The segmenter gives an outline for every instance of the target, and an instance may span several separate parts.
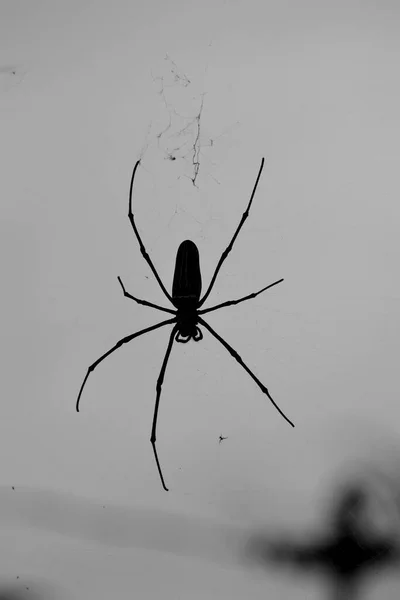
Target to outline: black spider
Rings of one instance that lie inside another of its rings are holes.
[[[159,461],[156,448],[156,428],[160,396],[165,373],[174,340],[181,343],[186,343],[191,339],[197,342],[204,337],[198,325],[202,325],[226,348],[231,355],[247,372],[268,397],[275,407],[290,425],[295,426],[279,408],[272,398],[267,389],[245,364],[235,350],[217,333],[210,326],[200,315],[228,306],[234,305],[255,297],[266,290],[280,283],[283,279],[277,281],[256,292],[239,299],[224,302],[206,309],[200,309],[210,294],[221,266],[231,250],[240,230],[248,216],[264,164],[263,158],[255,184],[248,205],[234,234],[232,239],[220,258],[206,293],[201,299],[201,275],[198,249],[194,242],[187,240],[182,242],[178,248],[176,260],[172,291],[172,296],[168,293],[157,272],[150,257],[147,252],[137,229],[132,211],[132,195],[134,179],[140,160],[135,165],[131,180],[129,196],[129,219],[139,244],[141,253],[152,271],[164,294],[177,310],[172,310],[147,301],[136,298],[126,291],[121,279],[117,277],[125,296],[140,304],[151,307],[164,312],[171,313],[174,317],[127,336],[120,340],[109,351],[104,354],[89,367],[79,392],[76,409],[79,413],[79,402],[85,385],[90,373],[107,357],[124,344],[144,334],[169,324],[174,324],[171,333],[156,387],[156,398],[151,437],[151,441],[158,470],[163,487],[167,491]]]

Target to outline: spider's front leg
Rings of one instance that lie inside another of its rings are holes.
[[[230,354],[246,371],[256,383],[263,393],[265,393],[271,402],[284,419],[293,427],[295,427],[293,422],[288,418],[274,401],[266,387],[247,366],[237,352],[204,320],[199,316],[199,323],[203,325],[227,350]]]
[[[153,448],[154,455],[158,470],[162,485],[165,491],[169,491],[165,483],[156,448],[156,431],[160,397],[166,369],[175,336],[179,327],[176,323],[171,333],[161,369],[156,386],[156,400],[154,412],[151,436],[150,440]]]
[[[120,340],[109,350],[105,353],[92,364],[89,367],[80,389],[77,400],[76,405],[76,411],[79,412],[79,407],[80,399],[89,376],[101,362],[123,345],[130,342],[134,339],[147,333],[155,330],[168,324],[174,323],[177,319],[173,318],[154,325],[146,328],[142,330],[130,335],[125,337]]]

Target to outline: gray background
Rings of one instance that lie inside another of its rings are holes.
[[[396,2],[176,2],[4,1],[0,2],[1,214],[1,418],[0,425],[2,554],[0,575],[5,582],[31,581],[30,588],[67,598],[243,598],[320,598],[323,587],[311,578],[298,581],[275,573],[252,572],[240,565],[234,551],[240,536],[231,541],[222,524],[228,520],[233,528],[317,525],[321,506],[333,480],[365,464],[394,469],[398,459],[399,255],[399,10]],[[275,400],[297,426],[292,430],[241,368],[206,331],[201,344],[174,345],[164,384],[158,428],[158,448],[170,493],[166,494],[160,486],[149,440],[157,378],[168,339],[168,327],[150,334],[116,352],[90,376],[77,415],[75,399],[88,365],[123,336],[162,320],[164,315],[123,298],[117,279],[118,274],[132,294],[166,305],[161,292],[141,256],[127,217],[129,182],[134,162],[141,157],[134,200],[137,224],[166,287],[171,288],[176,249],[183,239],[190,238],[199,246],[204,289],[247,204],[263,155],[267,162],[249,218],[219,276],[208,305],[243,296],[284,276],[284,282],[254,300],[210,314],[207,321],[233,345],[267,386]],[[369,597],[397,598],[395,582],[377,579]],[[200,167],[194,184],[193,143],[200,153]]]

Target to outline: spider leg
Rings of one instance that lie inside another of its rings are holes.
[[[141,161],[138,159],[133,170],[130,186],[129,199],[129,208],[128,217],[129,219],[139,244],[141,253],[148,264],[161,288],[163,292],[170,302],[173,303],[170,295],[167,291],[158,274],[155,268],[149,255],[146,251],[145,247],[142,241],[134,220],[134,216],[132,210],[132,199],[133,185],[136,171]]]
[[[278,284],[285,280],[281,279],[265,287],[259,291],[248,295],[239,299],[235,300],[227,301],[218,305],[205,309],[198,311],[198,314],[203,314],[225,307],[237,304],[246,300],[254,298],[266,290]]]
[[[150,440],[153,448],[155,459],[157,466],[162,485],[165,491],[169,491],[165,484],[156,448],[156,431],[158,414],[159,404],[165,372],[171,351],[175,335],[178,329],[178,325],[175,325],[171,333],[161,369],[157,382],[156,387],[156,399],[153,419],[151,436]]]
[[[140,304],[154,308],[161,311],[170,313],[171,314],[176,314],[176,311],[162,307],[156,304],[149,302],[145,300],[139,299],[133,296],[129,293],[126,290],[122,281],[120,277],[118,276],[117,278],[122,288],[124,296],[133,300],[139,304]]]
[[[214,285],[216,278],[221,267],[230,252],[239,233],[245,221],[249,215],[249,211],[256,191],[263,168],[264,164],[264,158],[262,158],[261,164],[255,184],[251,195],[250,200],[246,209],[242,216],[241,220],[229,244],[222,254],[212,278],[209,287],[207,291],[199,303],[199,307],[203,304],[209,295]]]
[[[262,383],[245,364],[242,359],[234,349],[218,334],[213,330],[209,324],[200,317],[199,316],[199,321],[228,351],[231,355],[247,372],[257,384],[262,391],[266,394],[272,403],[285,420],[294,428],[293,422],[288,419],[275,402],[269,393],[268,390]]]
[[[168,324],[172,324],[176,319],[170,319],[165,321],[164,321],[125,337],[118,341],[115,345],[92,364],[88,369],[79,392],[76,405],[76,411],[79,412],[79,404],[82,393],[87,380],[91,372],[106,358],[116,350],[124,344],[129,342],[135,338],[156,329]]]

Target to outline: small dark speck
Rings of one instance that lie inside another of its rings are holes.
[[[16,579],[19,579],[19,576],[17,576]]]
[[[12,486],[12,490],[15,490],[15,488],[16,487]]]

